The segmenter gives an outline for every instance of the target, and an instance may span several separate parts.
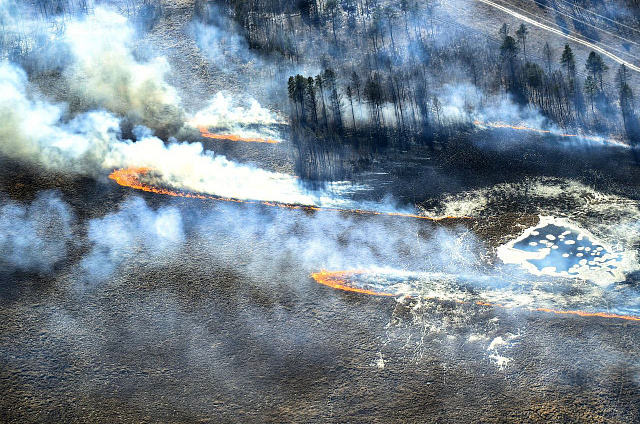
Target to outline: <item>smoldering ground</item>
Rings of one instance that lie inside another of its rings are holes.
[[[432,231],[431,224],[344,217],[334,213],[313,214],[252,206],[231,205],[149,196],[146,201],[131,196],[118,210],[88,222],[86,259],[102,255],[90,266],[77,258],[51,277],[53,288],[45,298],[28,291],[3,304],[2,356],[12,367],[2,368],[5,420],[68,421],[88,416],[115,422],[150,420],[181,422],[203,419],[264,421],[286,416],[292,420],[344,421],[367,409],[367,420],[373,415],[398,422],[429,412],[430,416],[493,420],[497,416],[523,417],[523,407],[535,401],[534,415],[558,409],[570,417],[604,414],[605,408],[628,405],[637,389],[636,331],[619,323],[560,318],[427,301],[417,303],[346,294],[313,283],[307,273],[321,262],[335,266],[362,266],[411,258],[421,267],[425,257],[439,257],[452,266],[462,266],[447,242],[450,230]],[[437,235],[446,243],[411,253],[418,241],[407,241],[426,224],[425,242]],[[509,393],[511,407],[507,407],[494,393]],[[106,274],[96,269],[116,265],[115,272]],[[40,306],[24,308],[36,295]],[[471,252],[455,251],[472,255],[481,245],[470,244]],[[366,393],[353,397],[356,387],[366,388]],[[621,414],[620,419],[633,419],[633,415]],[[575,367],[576,358],[581,358],[579,372]],[[123,229],[112,238],[114,228]]]

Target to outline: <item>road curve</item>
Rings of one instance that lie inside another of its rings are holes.
[[[640,72],[640,67],[637,66],[621,58],[597,45],[581,39],[575,36],[565,33],[558,29],[541,23],[490,0],[476,0],[488,5],[537,27],[561,36],[570,40],[588,47],[608,57],[618,63],[623,64],[633,71]]]

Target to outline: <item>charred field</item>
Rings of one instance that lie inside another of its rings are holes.
[[[633,94],[638,91],[640,11],[635,1],[526,3],[514,0],[386,1],[93,0],[0,2],[0,423],[197,423],[276,422],[387,423],[558,422],[630,423],[640,421],[640,112]]]
[[[33,200],[40,191],[57,190],[75,211],[76,244],[54,269],[55,279],[50,272],[5,272],[2,283],[2,342],[5,361],[2,372],[2,419],[8,422],[234,422],[243,421],[346,422],[411,422],[417,419],[437,422],[502,421],[625,422],[637,420],[637,324],[625,321],[561,316],[438,300],[399,299],[336,291],[313,282],[309,274],[318,269],[298,261],[296,250],[284,253],[278,237],[254,233],[240,245],[237,231],[257,216],[267,222],[295,219],[286,228],[293,233],[328,212],[283,211],[260,205],[239,205],[150,194],[137,194],[106,179],[74,179],[26,170],[15,163],[4,166],[2,189],[17,201]],[[184,243],[167,258],[149,257],[147,245],[124,249],[117,274],[100,284],[73,276],[74,270],[91,249],[85,223],[112,213],[129,199],[140,195],[151,209],[176,208],[188,218]],[[466,222],[419,223],[418,236],[428,240],[438,228],[469,228],[489,245],[497,245],[537,222],[540,205],[497,196],[496,207],[506,209]],[[396,217],[356,217],[340,236],[346,239],[360,226],[384,232],[390,221],[408,220]],[[403,168],[410,168],[409,178],[395,171],[393,184],[406,188],[415,177],[410,154],[404,153]],[[498,366],[492,354],[508,356],[508,365]],[[398,229],[404,238],[417,237],[401,225]],[[301,235],[307,243],[323,242],[322,234],[315,240]],[[552,204],[562,209],[576,207],[570,200],[565,205]],[[220,230],[220,220],[235,230]],[[497,348],[487,349],[497,339]]]

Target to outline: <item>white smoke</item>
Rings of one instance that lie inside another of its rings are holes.
[[[127,18],[105,6],[94,7],[91,14],[76,16],[50,16],[47,25],[31,13],[29,7],[10,0],[5,0],[0,5],[0,15],[3,32],[0,46],[10,50],[8,57],[29,71],[46,72],[55,82],[53,87],[45,86],[44,91],[56,98],[63,99],[71,105],[71,113],[82,113],[94,110],[107,110],[127,119],[132,125],[143,124],[163,133],[174,134],[180,129],[184,121],[180,98],[174,88],[165,82],[165,78],[170,69],[167,58],[155,56],[146,49],[135,30],[134,26]]]
[[[185,237],[181,215],[177,209],[169,207],[164,207],[155,211],[149,208],[142,199],[136,198],[122,204],[119,211],[109,214],[102,218],[93,219],[89,224],[88,233],[88,240],[93,247],[90,253],[82,259],[80,266],[86,276],[92,281],[101,280],[108,277],[125,261],[131,261],[134,255],[144,252],[145,257],[150,257],[156,260],[173,251],[184,243]]]
[[[17,158],[27,158],[49,168],[86,173],[97,173],[119,167],[149,166],[162,175],[162,183],[171,187],[242,199],[271,200],[289,203],[326,204],[332,194],[308,194],[293,177],[238,164],[204,150],[200,143],[165,143],[151,134],[159,130],[166,135],[167,125],[177,128],[183,125],[184,117],[178,108],[180,101],[174,89],[164,81],[169,66],[164,58],[157,58],[145,63],[139,62],[133,54],[135,35],[126,18],[110,10],[97,7],[94,14],[79,20],[70,20],[58,44],[65,44],[72,59],[63,72],[72,93],[73,108],[89,110],[70,120],[68,107],[63,104],[53,104],[35,97],[24,72],[16,66],[5,62],[0,67],[0,149],[4,154]],[[205,109],[196,113],[190,123],[195,126],[213,127],[242,136],[276,138],[278,133],[267,127],[280,122],[280,118],[251,99],[244,103],[237,103],[230,97],[219,92]],[[132,133],[139,139],[137,143],[121,138],[121,127],[137,123],[145,124],[150,130],[138,125]]]
[[[58,195],[50,192],[40,193],[32,203],[26,205],[10,201],[0,206],[0,263],[4,271],[13,270],[47,272],[52,270],[54,266],[66,259],[69,245],[72,241],[72,225],[75,219],[68,205],[62,201]]]
[[[18,68],[5,62],[0,65],[0,151],[10,157],[33,160],[47,167],[61,169],[74,169],[85,172],[95,171],[95,162],[100,161],[119,132],[119,121],[111,114],[104,112],[92,112],[78,116],[69,122],[64,122],[63,118],[66,109],[64,105],[54,105],[42,100],[31,99],[27,92],[28,88],[26,74]]]
[[[362,219],[329,211],[308,214],[303,211],[259,207],[229,203],[197,203],[203,207],[183,207],[164,206],[154,210],[138,197],[125,202],[118,211],[90,221],[87,233],[87,243],[91,250],[80,262],[78,278],[93,282],[107,281],[116,274],[129,272],[132,268],[151,262],[159,266],[173,266],[173,261],[195,257],[213,267],[234,266],[234,272],[246,276],[248,280],[274,284],[280,281],[282,271],[294,269],[300,272],[305,285],[311,272],[322,269],[371,268],[383,265],[402,266],[420,270],[463,270],[470,273],[482,266],[480,252],[485,249],[466,231],[440,229],[431,234],[417,237],[423,222],[404,218]]]
[[[188,121],[190,125],[196,127],[213,128],[217,131],[222,131],[228,134],[233,134],[245,138],[256,138],[280,140],[280,135],[272,126],[276,124],[281,124],[285,121],[273,112],[261,106],[256,100],[251,98],[241,104],[229,95],[219,92],[211,100],[206,107],[199,111]]]
[[[537,109],[529,106],[517,106],[508,94],[501,96],[489,96],[475,86],[469,83],[463,83],[454,85],[448,84],[444,85],[438,94],[442,103],[442,118],[454,122],[471,122],[478,121],[482,123],[502,123],[517,126],[524,126],[536,129],[558,130],[550,126],[549,120],[543,117]]]
[[[96,111],[80,114],[68,122],[64,121],[66,109],[64,105],[54,105],[42,100],[33,99],[29,92],[26,74],[11,64],[5,63],[0,66],[0,114],[3,124],[0,128],[0,150],[5,154],[16,158],[29,159],[49,168],[86,173],[98,173],[116,168],[145,166],[154,169],[161,178],[162,184],[173,188],[241,199],[265,200],[310,205],[336,206],[345,205],[342,199],[336,199],[335,192],[307,191],[296,178],[285,174],[266,171],[250,165],[239,164],[205,150],[201,143],[179,143],[174,141],[167,144],[153,135],[151,130],[138,126],[134,132],[140,139],[136,142],[120,138],[120,119],[110,112]],[[266,124],[276,122],[276,118],[253,101],[248,108],[234,107],[230,99],[221,95],[216,97],[209,108],[196,116],[198,120],[231,127],[235,121],[245,125],[253,123]]]
[[[339,206],[343,204],[342,200],[335,201],[335,192],[316,191],[308,192],[293,176],[266,171],[247,165],[242,165],[205,151],[200,143],[166,143],[151,135],[155,130],[166,128],[165,123],[179,122],[172,115],[180,104],[177,94],[164,80],[168,67],[163,57],[144,63],[137,61],[133,54],[134,32],[124,17],[112,11],[98,7],[93,15],[69,22],[60,43],[68,47],[72,59],[63,72],[73,95],[80,101],[74,101],[74,108],[90,110],[69,120],[70,112],[65,104],[53,104],[35,97],[24,72],[16,66],[5,62],[0,68],[0,151],[15,158],[27,158],[47,168],[93,174],[116,168],[145,166],[154,169],[161,178],[160,183],[173,188],[242,199],[264,200],[311,205]],[[280,118],[251,99],[240,103],[219,92],[206,108],[196,113],[190,123],[194,126],[205,126],[248,137],[277,138],[277,132],[268,127],[281,122]],[[121,137],[122,124],[143,123],[145,127],[138,125],[133,133],[137,139],[136,143]]]
[[[200,126],[222,128],[232,128],[238,125],[244,126],[253,125],[261,125],[266,126],[281,123],[281,119],[269,110],[264,108],[254,99],[249,99],[244,105],[240,104],[236,104],[233,98],[219,91],[212,99],[206,107],[200,111],[198,111],[190,121],[191,125]]]
[[[179,190],[185,190],[236,199],[267,201],[276,201],[282,203],[338,207],[347,205],[346,199],[339,197],[341,192],[348,191],[350,187],[338,185],[331,186],[331,190],[306,190],[298,179],[288,174],[268,171],[250,165],[240,164],[209,151],[205,151],[201,143],[173,142],[167,145],[156,137],[148,137],[136,142],[124,141],[113,144],[102,165],[106,169],[138,166],[151,168],[159,173],[158,183]]]
[[[15,66],[5,63],[0,66],[0,114],[3,124],[0,128],[0,150],[8,156],[31,159],[46,167],[88,173],[129,166],[146,166],[158,171],[163,177],[163,182],[171,187],[242,199],[273,200],[289,203],[318,204],[330,200],[307,195],[297,180],[288,175],[266,171],[247,165],[242,165],[205,151],[201,143],[165,143],[158,138],[151,136],[151,131],[138,127],[136,133],[141,139],[136,142],[120,139],[120,120],[113,114],[101,111],[82,114],[68,122],[64,122],[65,107],[29,98],[26,74]],[[236,119],[245,122],[273,122],[274,118],[267,114],[255,102],[249,110],[227,107],[229,103],[227,98],[215,107],[217,122],[229,123]]]

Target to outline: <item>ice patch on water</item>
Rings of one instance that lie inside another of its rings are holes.
[[[594,235],[563,218],[548,217],[540,217],[539,224],[526,230],[522,235],[497,249],[497,255],[504,263],[520,265],[533,274],[580,278],[592,281],[601,285],[606,285],[624,280],[626,273],[634,269],[633,256],[623,251],[617,251],[612,247],[598,240]],[[586,251],[593,261],[583,259]],[[537,239],[543,246],[534,244]],[[539,240],[541,234],[544,238]]]

